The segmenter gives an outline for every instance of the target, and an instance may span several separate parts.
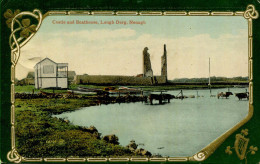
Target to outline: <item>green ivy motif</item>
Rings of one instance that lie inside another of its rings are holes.
[[[230,156],[232,153],[230,145],[229,147],[228,145],[225,151],[225,153],[229,154]]]
[[[253,155],[257,152],[255,151],[258,151],[258,148],[253,146],[250,146],[249,151],[250,153],[251,151],[251,155]]]
[[[18,19],[22,18],[22,16],[18,16],[16,20],[15,20],[18,24],[22,31],[20,33],[20,37],[27,38],[31,35],[29,34],[35,33],[36,31],[36,25],[32,24],[33,25],[30,25],[31,23],[30,19],[22,19],[20,24],[20,21]],[[7,20],[6,23],[9,29],[10,27],[11,29],[11,24],[13,19],[16,15],[20,13],[20,10],[16,10],[13,14],[12,10],[8,9],[4,14],[4,16]]]
[[[9,29],[10,27],[11,29],[11,24],[13,19],[16,15],[20,13],[20,11],[18,8],[13,14],[12,10],[8,9],[7,10],[4,14],[4,16],[7,20],[6,23]],[[19,18],[23,17],[21,16],[17,17]]]
[[[34,25],[30,25],[30,19],[23,19],[22,22],[23,29],[20,33],[20,36],[23,37],[27,38],[29,37],[31,33],[35,33],[36,31],[36,25],[32,24]]]
[[[248,129],[243,129],[242,131],[241,129],[241,134],[243,134],[245,136],[249,135],[248,134]]]

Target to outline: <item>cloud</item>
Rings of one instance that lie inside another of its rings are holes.
[[[183,37],[173,38],[157,36],[148,33],[138,34],[133,29],[127,28],[122,29],[110,30],[101,29],[72,32],[59,32],[54,34],[50,37],[46,34],[41,34],[37,35],[26,45],[22,48],[21,57],[19,63],[24,66],[33,67],[35,60],[28,63],[27,60],[33,57],[43,58],[48,57],[57,62],[69,62],[69,70],[74,70],[79,74],[88,73],[86,74],[115,75],[136,75],[142,73],[142,52],[144,48],[148,46],[151,57],[152,67],[155,75],[160,75],[161,63],[161,57],[163,54],[163,45],[167,44],[168,62],[168,73],[169,79],[187,77],[187,78],[198,77],[208,77],[208,64],[209,56],[211,59],[211,76],[225,76],[229,77],[238,76],[247,76],[248,70],[247,62],[248,58],[247,47],[247,31],[245,30],[237,34],[225,34],[221,35],[217,38],[213,38],[208,34],[201,34],[190,37]]]

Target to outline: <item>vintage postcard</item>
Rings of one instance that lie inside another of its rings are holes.
[[[185,8],[170,10],[120,10],[70,9],[33,8],[29,10],[23,10],[6,3],[1,12],[1,54],[5,65],[0,65],[7,70],[1,72],[1,76],[8,76],[10,83],[6,83],[2,80],[2,87],[1,128],[1,161],[18,163],[23,162],[133,162],[162,162],[255,163],[259,162],[258,142],[257,137],[258,109],[256,105],[259,91],[255,85],[259,80],[254,81],[257,63],[253,63],[256,57],[259,61],[259,52],[255,51],[257,47],[253,40],[258,35],[256,29],[260,5],[246,4],[243,9],[210,10],[190,9]]]

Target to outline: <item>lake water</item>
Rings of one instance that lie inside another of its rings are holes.
[[[231,95],[229,99],[219,99],[216,97],[210,97],[209,90],[187,90],[183,90],[183,94],[187,96],[192,95],[197,95],[197,91],[201,97],[196,98],[178,99],[172,99],[171,103],[167,103],[163,105],[159,105],[157,100],[152,101],[155,105],[146,104],[141,102],[135,103],[127,103],[103,105],[99,106],[85,107],[79,110],[73,112],[60,114],[54,116],[60,118],[66,118],[76,125],[85,126],[89,126],[94,125],[102,135],[114,134],[118,136],[119,138],[120,145],[125,146],[130,143],[131,140],[135,140],[137,144],[142,144],[138,148],[143,148],[149,151],[153,154],[159,154],[163,156],[177,157],[190,156],[198,152],[235,125],[247,116],[249,107],[249,102],[246,100],[239,101],[235,95]],[[230,91],[234,93],[245,92],[247,88],[230,88]],[[212,95],[215,95],[219,92],[225,92],[229,90],[226,88],[224,89],[212,89]],[[177,95],[181,90],[175,91],[168,91],[169,94]]]

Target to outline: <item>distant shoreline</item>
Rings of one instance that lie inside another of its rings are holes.
[[[55,89],[56,90],[50,89],[35,89],[34,85],[16,85],[15,88],[15,93],[36,93],[42,91],[53,93],[51,92],[55,91],[55,93],[65,93],[69,90],[75,90],[79,88],[77,87],[84,87],[94,89],[103,89],[108,86],[115,87],[125,86],[135,88],[141,89],[144,91],[151,91],[149,92],[157,91],[176,90],[185,89],[189,89],[193,90],[198,89],[209,89],[209,85],[206,83],[188,83],[190,84],[184,83],[166,83],[168,84],[160,85],[134,85],[106,84],[89,84],[85,85],[83,84],[81,85],[71,84],[68,89]],[[211,89],[226,88],[244,88],[249,86],[249,84],[247,83],[228,83],[216,84],[212,83],[211,85]]]

